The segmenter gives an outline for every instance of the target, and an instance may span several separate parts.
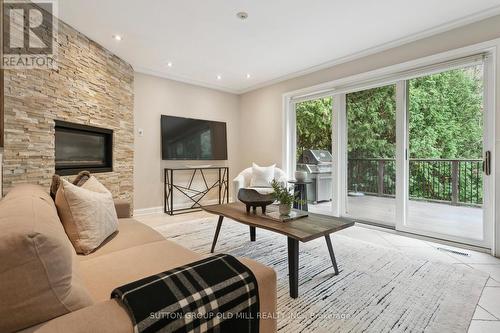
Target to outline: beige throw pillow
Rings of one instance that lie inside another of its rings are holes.
[[[41,186],[24,184],[14,187],[0,203],[0,332],[14,332],[52,319],[94,304],[80,276],[78,260],[75,251],[62,226],[52,199]]]
[[[112,195],[95,177],[91,176],[81,187],[76,186],[63,179],[56,195],[55,203],[61,220],[65,230],[77,253],[84,254],[88,254],[100,246],[104,240],[116,231],[118,227],[118,220]]]

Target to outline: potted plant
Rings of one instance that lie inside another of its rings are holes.
[[[289,188],[285,187],[275,180],[271,181],[271,185],[274,191],[272,195],[275,200],[279,202],[279,209],[280,215],[290,215],[292,204],[297,201],[296,196],[293,190],[293,185]]]

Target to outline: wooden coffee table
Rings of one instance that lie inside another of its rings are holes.
[[[262,216],[258,213],[247,213],[244,205],[240,203],[230,203],[228,204],[206,206],[202,207],[205,211],[219,216],[218,222],[211,249],[213,254],[221,228],[224,217],[249,226],[250,228],[250,241],[256,241],[256,228],[260,228],[282,234],[288,237],[288,253],[289,283],[290,295],[293,299],[298,297],[298,280],[299,258],[299,242],[307,242],[320,237],[325,237],[326,243],[336,276],[339,273],[330,237],[331,233],[353,226],[354,222],[339,218],[309,213],[309,216],[296,220],[288,222],[280,222],[271,220]],[[278,208],[274,206],[270,206],[268,210],[270,212]]]

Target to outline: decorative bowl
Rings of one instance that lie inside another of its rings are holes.
[[[246,205],[246,210],[248,214],[250,212],[250,208],[253,208],[253,212],[256,212],[257,207],[261,207],[262,213],[265,214],[266,210],[266,206],[270,205],[275,201],[272,194],[262,194],[253,189],[245,188],[241,188],[238,193],[238,200],[242,202]]]

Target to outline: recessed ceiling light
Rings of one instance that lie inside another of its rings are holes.
[[[167,62],[167,66],[170,67],[174,66],[173,65],[173,63],[171,62]]]
[[[244,20],[246,20],[248,18],[248,14],[249,13],[245,12],[241,11],[243,12],[238,12],[236,15],[239,19]]]
[[[246,78],[249,79],[251,78],[251,74],[246,74]]]
[[[121,35],[113,35],[113,38],[118,41],[121,41],[123,39]]]
[[[217,77],[217,80],[221,80],[222,78],[222,76],[221,75],[217,75],[216,79]]]

